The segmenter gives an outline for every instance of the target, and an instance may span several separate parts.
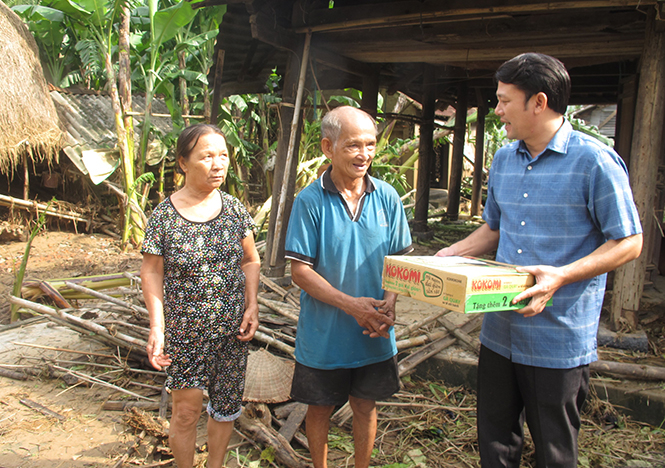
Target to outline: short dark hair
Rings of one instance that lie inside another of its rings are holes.
[[[542,91],[547,96],[549,108],[560,114],[564,115],[570,98],[571,82],[570,77],[564,65],[558,59],[544,54],[534,53],[524,53],[513,58],[502,64],[494,75],[496,81],[514,85],[525,93],[525,103],[533,96]]]
[[[221,130],[216,126],[209,124],[196,124],[185,128],[178,137],[175,154],[176,158],[176,163],[175,168],[178,173],[183,173],[178,162],[178,158],[182,157],[186,160],[188,159],[192,151],[196,146],[201,136],[213,133],[221,135],[226,140]]]

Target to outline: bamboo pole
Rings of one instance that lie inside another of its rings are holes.
[[[448,336],[448,331],[440,329],[435,330],[435,331],[418,336],[398,341],[396,343],[398,351],[401,351],[410,348],[423,345],[434,341],[442,338]]]
[[[287,345],[278,340],[259,331],[257,331],[254,336],[254,339],[270,345],[281,351],[286,353],[293,357],[295,352],[295,348]]]
[[[125,277],[124,274],[106,274],[102,275],[96,275],[74,278],[69,278],[53,279],[45,281],[59,292],[65,299],[88,299],[94,297],[89,295],[76,292],[66,288],[64,284],[67,281],[96,290],[116,288],[122,286],[130,286],[131,280]],[[27,299],[34,299],[42,296],[43,292],[40,288],[40,281],[32,281],[28,280],[23,283],[21,291],[21,295]]]
[[[63,212],[59,210],[48,207],[48,205],[28,200],[23,200],[0,194],[0,205],[10,207],[17,207],[29,210],[37,210],[46,214],[46,215],[60,218],[74,221],[86,223],[86,229],[87,229],[91,221],[72,211],[67,212]]]
[[[450,346],[457,342],[457,338],[449,334],[444,337],[429,344],[416,351],[399,361],[398,365],[398,369],[400,377],[409,374],[416,366]],[[482,323],[482,316],[477,315],[462,326],[460,330],[466,333],[471,333]]]
[[[455,343],[458,339],[448,336],[451,334],[445,330],[434,334],[430,334],[428,338],[424,340],[425,342],[430,339],[435,335],[439,336],[424,348],[415,352],[398,362],[398,370],[400,378],[406,375],[420,363]],[[352,415],[352,411],[349,403],[347,402],[332,416],[331,421],[340,426],[344,425]],[[482,319],[482,316],[478,315],[462,325],[461,329],[467,333],[472,332],[478,325]],[[400,343],[402,343],[415,340],[405,340]]]
[[[270,336],[274,337],[276,339],[278,337],[287,341],[289,341],[293,343],[295,342],[295,338],[279,331],[271,329],[267,327],[260,325],[259,324],[258,330],[267,335]]]
[[[660,380],[665,381],[665,368],[661,367],[628,363],[608,361],[599,360],[590,364],[590,371],[612,376],[631,379],[642,380]]]
[[[155,401],[152,399],[144,396],[130,391],[123,388],[86,374],[66,368],[55,365],[52,365],[53,368],[59,370],[93,384],[98,384],[105,387],[110,388],[140,399],[150,401]]]
[[[291,169],[295,151],[295,143],[299,120],[305,81],[311,41],[312,32],[306,32],[305,40],[300,68],[300,72],[295,104],[291,127],[289,142],[286,158],[284,177],[279,196],[276,214],[273,241],[269,265],[273,267],[277,264],[277,255],[279,244],[282,240],[280,233],[282,229],[287,193],[291,176]]]
[[[281,296],[284,300],[288,302],[295,307],[299,307],[300,305],[299,297],[286,290],[276,283],[269,278],[262,274],[260,274],[260,280],[268,287]]]
[[[117,359],[117,356],[87,351],[74,350],[70,349],[40,345],[31,343],[15,342],[11,343],[19,346],[23,346],[55,351],[75,354],[79,354],[91,356],[107,358],[112,359]]]
[[[24,176],[23,193],[23,200],[29,200],[29,173],[28,156],[28,152],[29,144],[27,140],[23,140],[26,144],[23,153],[23,159]]]
[[[84,287],[69,281],[65,281],[65,285],[70,288],[76,291],[85,293],[97,298],[105,300],[114,304],[122,306],[141,314],[146,318],[148,318],[149,314],[148,310],[144,308],[110,296],[99,292],[89,288]]]
[[[12,296],[10,296],[9,301],[21,306],[52,317],[65,320],[64,324],[72,323],[80,327],[96,333],[99,338],[112,343],[117,346],[130,349],[138,348],[145,353],[146,341],[140,340],[122,333],[111,334],[105,327],[66,313],[62,311],[56,311],[49,307]]]
[[[395,339],[398,340],[403,337],[408,335],[412,332],[419,329],[436,320],[443,315],[448,313],[450,311],[447,309],[442,309],[442,310],[423,319],[419,321],[414,322],[408,326],[399,330],[395,332]]]
[[[466,333],[460,329],[453,323],[445,317],[441,317],[437,320],[461,342],[477,355],[479,355],[481,345],[479,340],[471,337]]]
[[[267,307],[281,315],[290,319],[297,323],[299,319],[296,310],[290,311],[290,307],[286,308],[284,303],[277,301],[267,299],[259,295],[258,300],[259,304],[261,304]]]

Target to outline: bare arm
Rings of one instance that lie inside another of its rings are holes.
[[[617,240],[610,240],[606,242],[590,254],[570,264],[561,267],[543,266],[545,265],[518,267],[518,271],[528,272],[534,275],[536,279],[536,284],[514,298],[513,304],[527,298],[532,298],[527,307],[516,311],[528,317],[541,313],[547,303],[558,289],[568,284],[591,278],[610,271],[638,257],[641,253],[643,240],[642,233]]]
[[[494,251],[498,247],[499,239],[499,230],[491,230],[488,224],[483,224],[466,238],[448,247],[442,249],[436,253],[436,256],[479,256]]]
[[[153,367],[159,370],[170,364],[170,359],[164,353],[164,334],[165,324],[164,320],[163,299],[164,264],[162,256],[144,253],[141,271],[142,288],[146,306],[149,312],[150,324],[150,332],[146,349],[149,361]]]
[[[241,242],[244,254],[241,263],[241,268],[245,274],[245,311],[237,338],[241,341],[250,341],[254,336],[259,324],[257,295],[259,286],[260,258],[255,245],[253,234],[249,233]]]
[[[295,283],[304,290],[312,297],[342,310],[355,318],[359,325],[369,331],[370,336],[376,336],[389,337],[388,330],[394,324],[394,320],[388,315],[380,312],[377,308],[382,309],[386,306],[386,301],[367,297],[353,297],[335,288],[324,278],[320,275],[308,264],[292,259],[291,264],[292,277]]]

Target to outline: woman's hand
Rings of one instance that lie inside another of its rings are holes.
[[[162,368],[170,365],[171,361],[170,357],[164,353],[164,333],[162,329],[154,327],[156,328],[151,328],[146,349],[150,364],[157,370],[162,370]]]
[[[259,311],[257,303],[253,303],[246,308],[239,330],[239,334],[237,336],[238,340],[243,341],[250,341],[253,337],[258,328],[259,324]]]

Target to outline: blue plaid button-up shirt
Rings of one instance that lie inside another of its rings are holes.
[[[517,265],[542,265],[563,266],[586,256],[610,239],[616,240],[642,232],[629,184],[626,166],[618,154],[592,137],[573,130],[566,120],[542,154],[532,160],[523,141],[513,142],[500,149],[495,155],[490,173],[487,200],[483,216],[491,229],[501,231],[496,260]],[[547,368],[572,368],[597,360],[596,337],[606,280],[606,274],[564,286],[555,293],[552,305],[536,316],[528,318],[512,311],[485,314],[480,338],[483,345],[516,363]]]

